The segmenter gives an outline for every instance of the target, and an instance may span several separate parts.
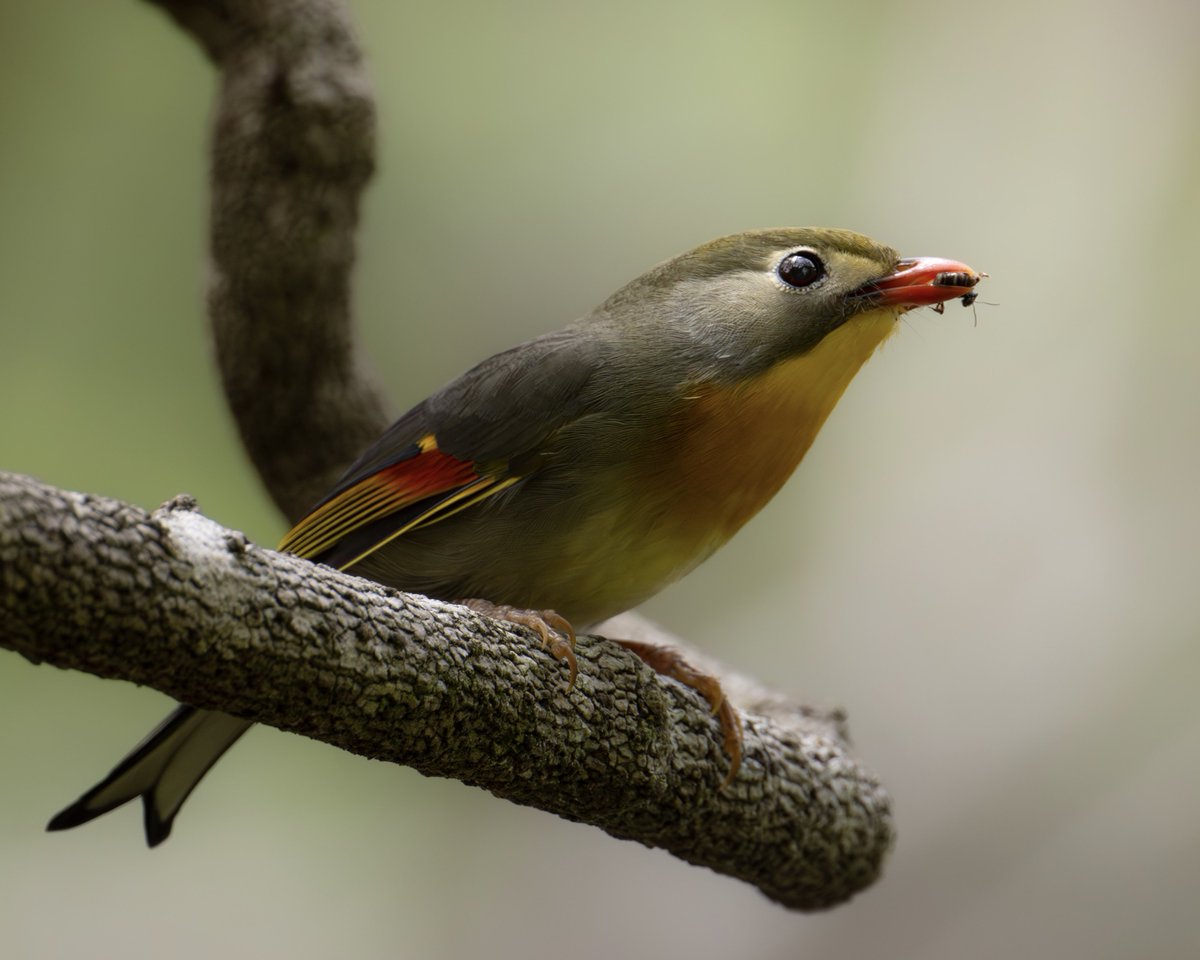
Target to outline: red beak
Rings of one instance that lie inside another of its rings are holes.
[[[858,294],[870,297],[874,304],[896,306],[906,309],[934,305],[968,295],[981,278],[987,276],[960,262],[941,258],[924,257],[900,260],[892,273],[863,287]]]

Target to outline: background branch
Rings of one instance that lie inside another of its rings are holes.
[[[350,279],[360,198],[374,165],[374,102],[345,7],[331,0],[151,0],[166,10],[199,42],[220,69],[221,81],[212,130],[211,213],[209,312],[223,388],[248,453],[270,495],[289,521],[296,521],[389,423],[380,391],[357,364],[352,340]]]
[[[428,775],[455,777],[506,798],[579,820],[747,881],[788,907],[811,909],[838,903],[874,880],[890,842],[890,804],[879,783],[849,758],[834,721],[774,706],[775,716],[748,715],[743,770],[731,787],[716,789],[726,767],[716,722],[699,694],[653,675],[636,657],[599,637],[582,638],[578,650],[580,673],[575,689],[566,692],[564,669],[518,629],[480,617],[465,608],[407,594],[249,544],[244,537],[203,518],[185,497],[152,514],[109,499],[60,491],[17,475],[0,473],[0,645],[38,661],[149,685],[186,702],[251,718],[370,757],[410,765]],[[773,695],[742,686],[743,702],[772,703]]]

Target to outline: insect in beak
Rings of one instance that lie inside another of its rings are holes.
[[[986,272],[981,272],[975,275],[963,272],[944,272],[937,274],[932,283],[933,286],[973,287],[980,280],[989,276]],[[963,307],[972,307],[977,300],[979,295],[977,291],[973,289],[960,297]],[[932,309],[939,314],[944,314],[945,301],[930,305]]]

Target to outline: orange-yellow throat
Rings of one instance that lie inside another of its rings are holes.
[[[683,501],[672,513],[688,521],[677,533],[685,540],[700,537],[710,542],[695,545],[697,564],[728,539],[772,497],[794,471],[855,374],[896,327],[897,309],[886,308],[857,315],[822,339],[818,345],[803,355],[781,361],[759,376],[733,386],[704,385],[699,388],[681,416],[678,452],[666,463],[675,479],[667,485],[678,492]]]

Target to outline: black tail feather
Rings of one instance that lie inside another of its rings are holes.
[[[155,729],[98,784],[50,820],[46,830],[57,831],[79,826],[138,797],[143,799],[145,832],[149,847],[157,846],[169,836],[174,818],[182,804],[217,759],[251,726],[250,722],[224,714],[182,705]]]

